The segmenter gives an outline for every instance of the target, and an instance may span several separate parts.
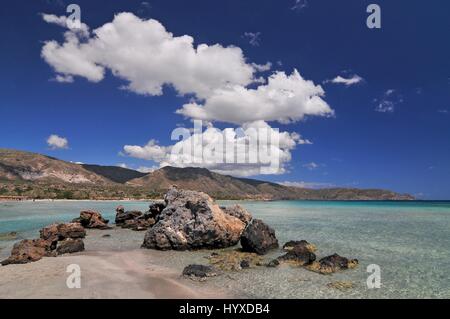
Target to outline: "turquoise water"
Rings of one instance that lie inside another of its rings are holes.
[[[347,271],[330,276],[319,275],[302,269],[290,268],[250,270],[239,275],[215,279],[217,284],[241,291],[245,295],[250,297],[273,298],[410,298],[450,298],[450,290],[450,202],[341,202],[299,201],[253,202],[238,202],[246,207],[254,216],[263,220],[274,228],[281,243],[291,240],[307,239],[318,247],[318,258],[335,253],[360,260],[360,265],[357,269]],[[38,229],[55,221],[68,221],[77,216],[80,210],[89,208],[101,211],[104,216],[113,220],[116,206],[122,204],[128,209],[146,210],[148,202],[114,202],[90,201],[82,202],[36,202],[0,203],[0,233],[18,231],[21,237],[36,237]],[[366,267],[371,264],[378,264],[381,269],[381,281],[382,285],[380,289],[368,289],[366,283],[367,276]],[[356,287],[347,291],[338,291],[325,286],[332,281],[351,281]],[[0,257],[5,257],[12,242],[0,240]],[[221,205],[235,204],[237,201],[220,201]],[[278,256],[282,252],[274,251],[268,258]],[[188,258],[186,254],[180,254],[184,259]]]

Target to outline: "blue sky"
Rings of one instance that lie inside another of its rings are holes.
[[[334,112],[334,116],[310,116],[287,123],[267,120],[270,125],[290,134],[296,132],[313,144],[298,145],[289,151],[291,159],[285,162],[285,172],[280,175],[252,176],[260,179],[317,186],[329,185],[366,188],[385,188],[429,199],[450,199],[450,41],[449,2],[436,0],[427,2],[411,1],[332,1],[310,0],[305,7],[294,9],[295,1],[163,1],[151,0],[145,1],[77,1],[81,8],[81,20],[93,30],[113,20],[116,13],[129,12],[142,19],[155,19],[176,37],[189,34],[194,40],[194,47],[201,43],[240,47],[247,63],[264,64],[271,61],[272,69],[258,74],[266,79],[277,70],[290,75],[296,68],[303,78],[322,86],[325,95],[321,97]],[[72,84],[53,80],[57,74],[53,66],[40,55],[46,41],[54,40],[64,44],[63,27],[43,21],[42,12],[58,16],[67,15],[65,1],[34,1],[11,2],[0,11],[2,46],[0,53],[1,80],[0,109],[0,146],[48,154],[68,161],[114,165],[123,163],[132,168],[153,167],[159,163],[123,154],[125,145],[145,146],[151,138],[164,146],[172,144],[169,133],[180,124],[191,128],[190,118],[174,112],[194,98],[168,85],[163,86],[163,95],[142,95],[133,90],[120,89],[130,81],[114,75],[107,67],[104,78],[96,83],[74,73]],[[366,25],[366,6],[375,2],[381,6],[382,29],[368,29]],[[54,133],[68,140],[68,148],[55,149],[47,145],[47,138]],[[331,83],[338,76],[347,79],[358,76],[364,80],[354,85]],[[237,125],[214,118],[214,126],[223,128]]]

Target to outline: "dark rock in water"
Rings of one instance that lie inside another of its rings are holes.
[[[69,238],[59,242],[58,243],[56,250],[58,255],[74,253],[77,252],[84,251],[84,242],[80,239],[71,239]]]
[[[140,211],[120,211],[122,212],[117,212],[115,219],[115,223],[118,225],[121,225],[125,223],[126,221],[131,220],[132,220],[143,215],[144,214]]]
[[[290,241],[284,244],[283,246],[283,250],[289,251],[295,248],[298,249],[303,249],[305,250],[313,253],[317,251],[317,249],[315,245],[311,244],[305,240],[302,240],[298,241]]]
[[[244,251],[251,252],[255,252],[260,255],[264,255],[270,250],[278,247],[278,241],[275,235],[275,231],[259,219],[253,219],[242,234],[241,239],[241,245]]]
[[[57,241],[63,240],[67,238],[83,238],[86,236],[86,232],[84,228],[81,224],[77,223],[62,223],[58,224],[54,223],[45,227],[40,230],[40,238],[54,242]]]
[[[5,260],[0,263],[4,266],[11,264],[23,264],[32,262],[40,260],[43,256],[54,256],[52,244],[50,241],[45,240],[41,239],[37,239],[33,240],[25,239],[15,244],[11,252],[11,256]]]
[[[125,211],[125,210],[124,206],[120,205],[116,208],[116,214],[124,213]]]
[[[308,265],[312,263],[316,260],[316,255],[312,252],[307,249],[306,246],[296,246],[290,250],[284,255],[277,258],[279,261],[284,262],[288,262],[300,266]]]
[[[101,214],[99,212],[91,210],[85,210],[87,211],[82,211],[80,212],[80,216],[78,220],[81,225],[86,228],[107,229],[112,228],[107,225],[109,221],[103,218]]]
[[[244,269],[247,268],[251,267],[250,266],[250,264],[248,260],[242,260],[240,263],[240,267]]]
[[[340,270],[349,269],[355,268],[359,263],[357,259],[350,259],[341,256],[337,254],[332,255],[328,256],[321,259],[317,262],[311,263],[307,268],[309,270],[324,274],[328,274],[333,273]]]
[[[245,224],[237,218],[224,213],[211,197],[206,194],[201,192],[181,190],[174,187],[169,190],[165,196],[165,201],[167,205],[158,217],[157,223],[147,231],[142,247],[166,250],[170,249],[179,250],[209,248],[222,248],[232,246],[237,244],[244,228]]]
[[[101,237],[104,238],[110,238],[111,236],[111,234],[105,234]]]
[[[265,266],[269,267],[274,268],[280,265],[280,263],[278,259],[273,259],[275,260],[272,260]]]
[[[235,217],[239,219],[247,225],[249,224],[252,219],[252,215],[244,208],[240,205],[233,205],[235,206],[221,208],[225,213]]]
[[[217,274],[212,266],[200,265],[193,264],[188,266],[184,268],[183,273],[182,271],[183,276],[191,277],[204,278],[208,277],[217,276]]]

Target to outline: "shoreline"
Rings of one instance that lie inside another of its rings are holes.
[[[166,265],[164,252],[139,248],[144,234],[114,227],[109,230],[90,230],[85,240],[86,250],[80,253],[64,255],[57,257],[45,257],[38,261],[26,264],[17,264],[5,266],[0,266],[0,298],[12,299],[21,298],[37,298],[41,299],[54,298],[93,298],[110,299],[115,298],[158,299],[162,298],[179,299],[227,299],[237,297],[228,290],[207,282],[198,282],[182,277],[178,265]],[[66,282],[71,273],[67,271],[67,267],[74,264],[80,267],[81,288],[68,288]],[[102,237],[108,233],[111,237]]]

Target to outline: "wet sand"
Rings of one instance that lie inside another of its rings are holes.
[[[0,298],[145,298],[232,298],[229,292],[204,282],[195,282],[180,276],[180,266],[171,268],[161,265],[158,261],[161,257],[161,252],[138,248],[144,233],[133,232],[129,230],[115,229],[106,231],[89,231],[85,240],[86,252],[52,258],[44,258],[37,262],[21,265],[12,265],[0,267]],[[81,288],[68,288],[66,281],[70,273],[66,272],[67,267],[72,264],[80,265],[81,272]],[[101,237],[108,232],[112,237]]]

